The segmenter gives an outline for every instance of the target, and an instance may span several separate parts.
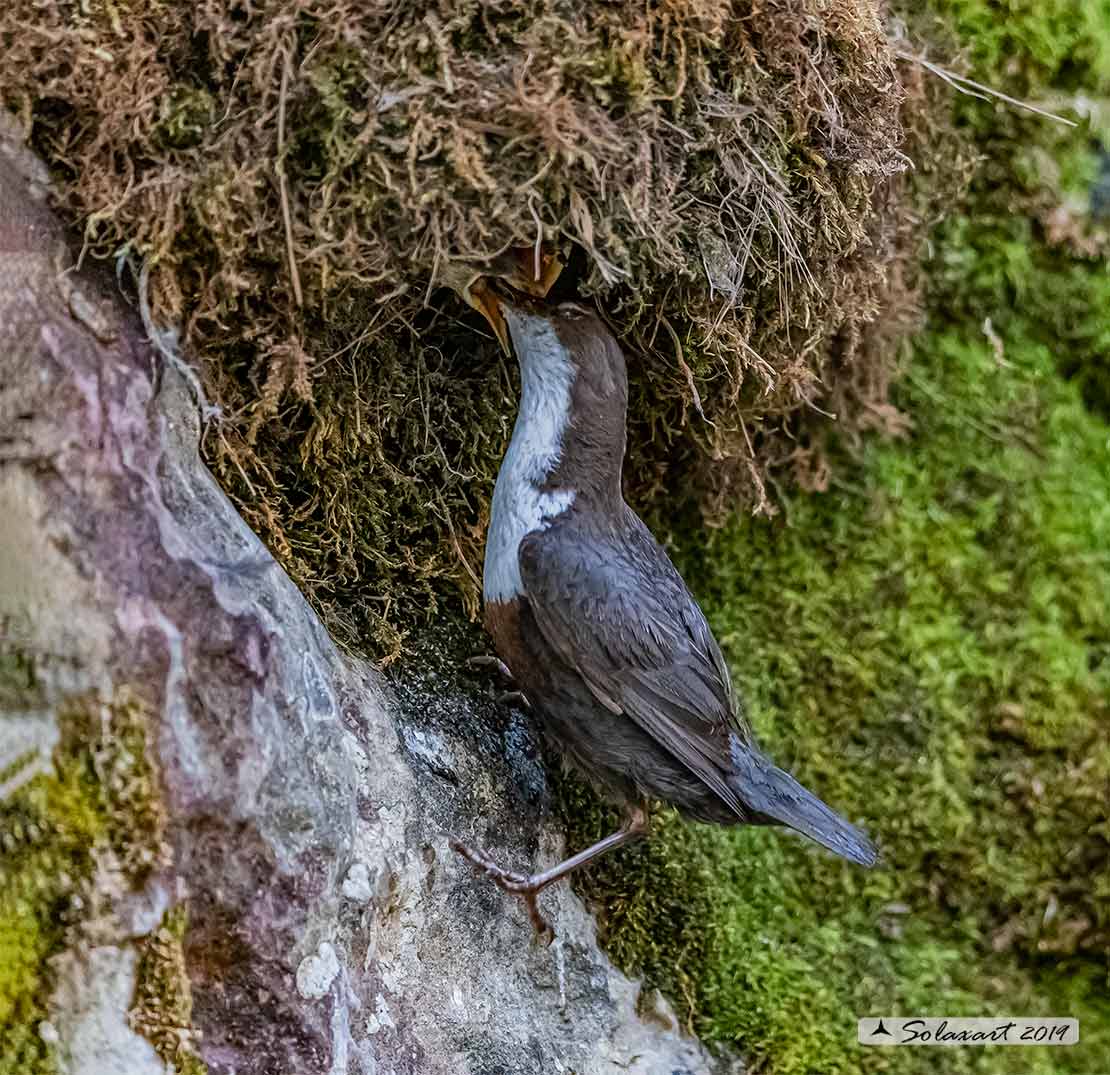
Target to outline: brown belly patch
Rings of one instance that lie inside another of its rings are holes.
[[[486,603],[484,611],[484,624],[493,640],[496,653],[508,667],[518,685],[523,686],[525,680],[533,679],[529,674],[532,658],[521,632],[521,603],[518,598],[507,602],[490,601]]]

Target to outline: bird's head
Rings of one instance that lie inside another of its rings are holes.
[[[552,254],[533,248],[512,247],[482,266],[454,263],[442,275],[442,279],[484,316],[507,354],[515,353],[522,371],[525,392],[559,400],[558,409],[564,408],[572,416],[577,438],[584,449],[601,445],[610,464],[623,456],[627,395],[626,365],[620,346],[595,309],[572,301],[555,304],[543,301],[563,268],[561,262]]]
[[[575,302],[565,302],[548,308],[536,303],[516,305],[506,302],[504,308],[513,341],[522,369],[532,358],[533,337],[546,326],[558,343],[565,358],[575,370],[576,401],[581,405],[615,403],[620,404],[622,410],[627,397],[627,377],[625,360],[621,348],[606,324],[594,309]]]

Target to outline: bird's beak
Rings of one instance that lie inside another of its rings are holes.
[[[485,276],[476,279],[463,293],[464,299],[486,319],[506,355],[511,356],[511,349],[508,328],[501,309],[501,300]]]
[[[507,326],[501,311],[499,296],[495,293],[485,269],[465,263],[447,264],[441,271],[440,281],[455,291],[465,302],[485,318],[506,354],[511,354]]]

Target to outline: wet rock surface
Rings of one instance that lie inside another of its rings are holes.
[[[44,179],[9,136],[0,135],[0,557],[0,618],[7,647],[42,657],[34,712],[3,714],[0,736],[35,734],[46,759],[58,734],[50,715],[72,694],[134,692],[151,716],[146,738],[161,775],[168,855],[146,882],[142,914],[133,893],[107,892],[95,944],[56,956],[47,1036],[63,1071],[92,1071],[108,1057],[120,1075],[166,1068],[128,1020],[138,939],[154,930],[165,912],[184,905],[189,918],[181,949],[191,991],[194,1050],[212,1073],[353,1072],[368,1075],[573,1072],[694,1073],[723,1069],[663,1019],[637,1016],[638,987],[615,970],[597,947],[593,920],[564,885],[543,898],[558,938],[550,948],[537,947],[524,909],[463,867],[447,847],[450,832],[475,840],[522,867],[552,863],[561,852],[559,833],[543,818],[546,793],[540,752],[525,715],[491,702],[491,691],[432,638],[424,661],[408,663],[387,680],[365,661],[339,652],[301,594],[238,515],[198,458],[198,409],[185,378],[151,344],[110,276],[74,270],[75,258],[46,207]]]

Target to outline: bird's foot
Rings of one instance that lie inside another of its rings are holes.
[[[625,823],[619,830],[543,872],[529,876],[504,870],[487,853],[464,844],[456,838],[450,838],[450,846],[504,891],[521,897],[524,901],[535,930],[545,944],[549,944],[554,935],[538,909],[537,896],[543,889],[608,852],[645,836],[649,826],[649,814],[645,804],[630,806],[627,812]]]
[[[521,690],[511,690],[499,694],[495,699],[495,703],[500,704],[513,705],[527,710],[531,708],[530,703],[526,695]]]
[[[503,869],[484,851],[470,846],[453,837],[449,841],[452,849],[504,891],[520,897],[524,903],[537,937],[543,945],[549,945],[554,937],[554,932],[539,910],[537,899],[539,892],[551,882],[542,874],[528,876]]]
[[[516,687],[511,669],[498,657],[491,655],[477,655],[468,659],[466,663],[471,670],[486,669],[492,668],[505,682],[510,689],[498,695],[494,700],[499,704],[512,704],[525,709],[531,709],[530,703],[526,695]]]
[[[513,682],[513,676],[511,670],[501,659],[494,655],[485,654],[472,656],[466,660],[467,667],[472,670],[493,669],[507,682]]]

